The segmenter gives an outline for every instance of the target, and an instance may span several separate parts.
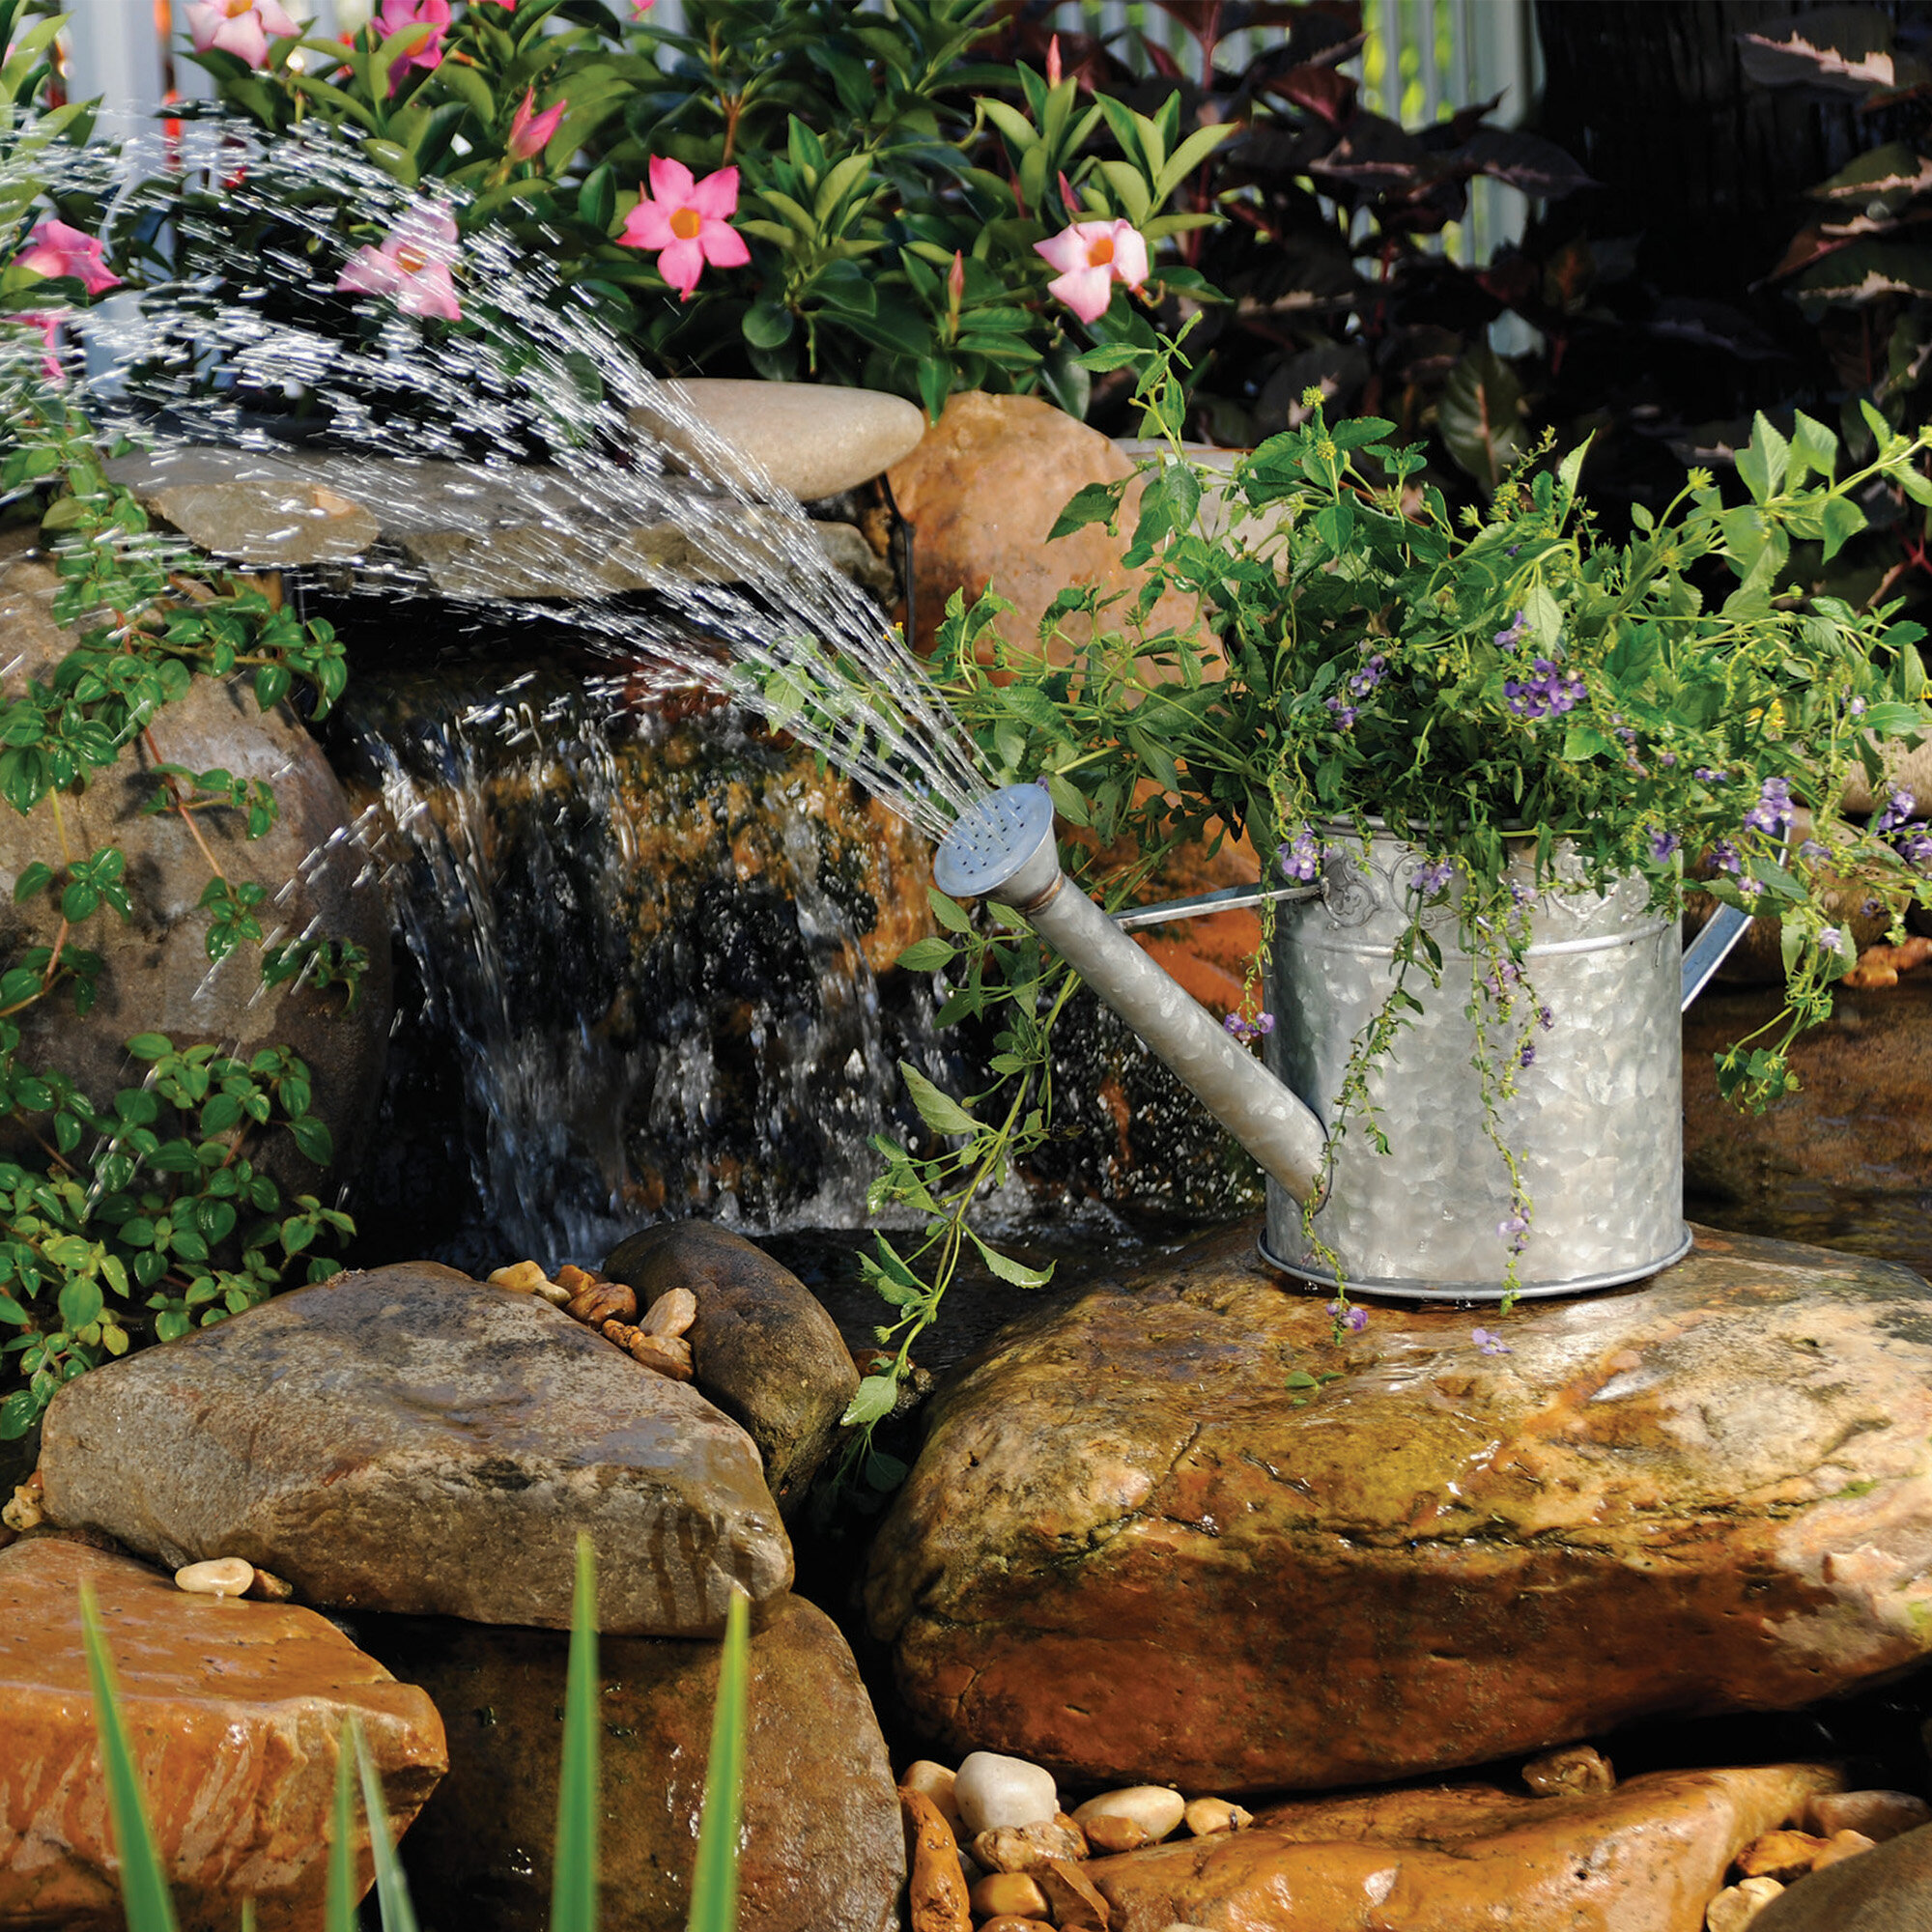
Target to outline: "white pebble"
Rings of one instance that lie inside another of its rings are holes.
[[[242,1596],[255,1581],[254,1567],[241,1558],[218,1558],[192,1563],[176,1571],[174,1579],[179,1589],[186,1592],[222,1598]]]
[[[1055,1779],[1044,1769],[1020,1759],[985,1751],[969,1753],[958,1768],[953,1791],[967,1837],[988,1831],[1052,1822],[1059,1809]]]
[[[1102,1817],[1127,1818],[1142,1826],[1151,1843],[1165,1838],[1180,1825],[1187,1805],[1179,1793],[1164,1786],[1143,1785],[1107,1792],[1087,1801],[1073,1812],[1074,1821],[1084,1827],[1092,1819]]]
[[[1719,1892],[1707,1909],[1706,1923],[1709,1932],[1742,1932],[1769,1902],[1785,1889],[1779,1882],[1767,1876],[1754,1876]]]

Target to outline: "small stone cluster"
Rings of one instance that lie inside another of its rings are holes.
[[[1803,1879],[1932,1822],[1932,1805],[1913,1794],[1883,1789],[1816,1795],[1803,1813],[1803,1829],[1780,1829],[1762,1835],[1741,1850],[1733,1866],[1733,1881],[1712,1900],[1705,1917],[1706,1932],[1740,1932],[1754,1921],[1769,1903]]]
[[[533,1293],[600,1334],[641,1365],[677,1381],[691,1381],[695,1371],[691,1346],[684,1338],[697,1317],[697,1300],[687,1288],[673,1288],[656,1297],[638,1322],[638,1293],[628,1285],[575,1265],[560,1266],[555,1281],[546,1276],[539,1263],[527,1260],[499,1268],[489,1275],[490,1284],[513,1291]]]

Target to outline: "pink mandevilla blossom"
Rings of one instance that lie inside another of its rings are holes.
[[[199,53],[214,49],[234,54],[252,70],[265,66],[269,58],[270,40],[296,37],[302,31],[275,0],[191,0],[185,11],[193,45]]]
[[[560,99],[550,108],[539,114],[534,112],[534,91],[530,87],[513,116],[507,146],[511,156],[518,160],[528,160],[542,153],[555,132],[567,106],[567,99]]]
[[[458,255],[456,223],[440,209],[418,207],[409,210],[382,243],[363,246],[343,270],[335,287],[340,291],[395,296],[398,308],[405,314],[457,321],[462,316],[450,270]]]
[[[737,207],[739,176],[736,166],[722,168],[696,183],[687,167],[668,157],[652,157],[649,169],[652,195],[640,201],[626,218],[618,245],[660,252],[657,267],[666,279],[688,302],[706,263],[718,268],[743,267],[751,261],[748,246],[726,219]]]
[[[413,51],[404,54],[391,64],[389,92],[396,93],[413,67],[431,71],[440,65],[443,55],[441,41],[451,19],[450,0],[384,0],[377,21],[378,36],[383,41],[412,25],[426,25],[432,30]]]
[[[641,20],[655,3],[655,0],[632,0],[632,15],[634,22]]]
[[[1075,222],[1050,241],[1037,242],[1034,247],[1059,273],[1048,285],[1048,293],[1071,310],[1082,322],[1093,323],[1107,310],[1115,281],[1138,291],[1150,272],[1146,241],[1137,229],[1125,219]]]
[[[29,234],[27,246],[14,258],[14,264],[42,276],[78,279],[90,297],[119,285],[122,279],[104,267],[101,242],[52,216],[40,222]]]

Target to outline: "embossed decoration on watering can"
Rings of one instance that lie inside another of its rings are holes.
[[[1504,1293],[1513,1209],[1511,1178],[1487,1127],[1469,1006],[1472,960],[1460,947],[1454,903],[1423,913],[1444,957],[1440,988],[1413,968],[1405,985],[1423,1005],[1369,1077],[1369,1094],[1392,1151],[1381,1156],[1357,1120],[1331,1146],[1321,1115],[1341,1089],[1352,1042],[1396,983],[1395,947],[1413,915],[1418,853],[1399,838],[1378,836],[1365,854],[1351,836],[1329,849],[1320,885],[1300,892],[1232,891],[1110,919],[1060,872],[1050,800],[1037,785],[997,791],[962,816],[937,853],[935,881],[954,897],[996,896],[1017,908],[1258,1160],[1269,1179],[1264,1258],[1289,1274],[1328,1287],[1339,1277],[1351,1288],[1415,1299],[1498,1299]],[[1569,1294],[1639,1279],[1683,1257],[1691,1238],[1682,1217],[1681,1011],[1747,923],[1722,914],[1685,957],[1676,922],[1650,910],[1644,882],[1632,877],[1605,894],[1582,884],[1580,864],[1558,857],[1556,882],[1538,891],[1528,856],[1518,862],[1530,927],[1524,970],[1553,1020],[1497,1113],[1496,1137],[1516,1154],[1534,1214],[1518,1293]],[[1264,897],[1282,900],[1269,970],[1275,1024],[1264,1067],[1122,929]],[[1306,1239],[1302,1204],[1310,1201],[1323,1256]]]

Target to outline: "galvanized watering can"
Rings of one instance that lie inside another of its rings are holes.
[[[1394,947],[1415,912],[1420,853],[1396,838],[1334,842],[1318,884],[1296,892],[1237,888],[1109,919],[1060,871],[1050,800],[1038,785],[1010,785],[964,813],[936,854],[935,882],[953,897],[994,896],[1017,909],[1255,1157],[1268,1178],[1264,1260],[1303,1281],[1413,1299],[1495,1300],[1504,1293],[1513,1210],[1509,1173],[1486,1127],[1468,1005],[1470,955],[1461,951],[1453,903],[1421,915],[1444,955],[1440,989],[1413,970],[1405,984],[1423,1003],[1368,1086],[1391,1151],[1380,1155],[1357,1120],[1331,1148],[1321,1112],[1341,1090],[1352,1041],[1395,985]],[[1748,923],[1722,908],[1685,952],[1677,923],[1649,911],[1639,879],[1607,893],[1535,886],[1525,862],[1531,929],[1524,969],[1552,1020],[1495,1122],[1535,1209],[1517,1292],[1526,1296],[1574,1293],[1643,1278],[1684,1256],[1691,1240],[1682,1215],[1681,1014]],[[1266,898],[1280,900],[1269,968],[1269,1006],[1276,1017],[1264,1067],[1129,938],[1122,929]],[[1314,1201],[1313,1230],[1326,1257],[1308,1241],[1302,1207]]]

